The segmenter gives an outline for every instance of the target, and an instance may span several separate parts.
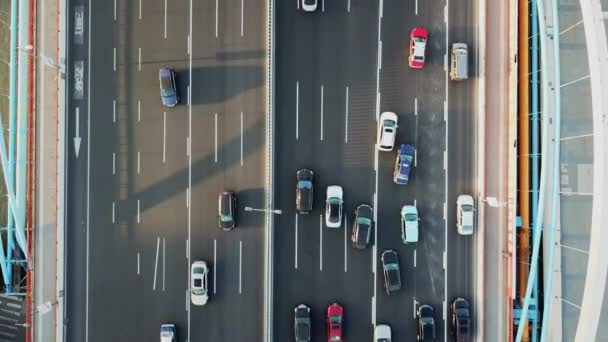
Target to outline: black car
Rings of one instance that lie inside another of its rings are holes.
[[[452,321],[454,340],[457,342],[470,342],[471,327],[470,306],[468,302],[463,298],[456,298],[452,303]]]
[[[384,250],[381,256],[381,260],[383,269],[384,277],[384,282],[386,291],[388,295],[398,292],[401,288],[401,281],[399,261],[398,255],[396,251],[392,250]]]
[[[434,309],[429,305],[424,304],[419,307],[417,312],[418,320],[418,337],[417,335],[419,341],[435,341],[435,328],[434,313]]]
[[[307,214],[311,212],[313,207],[313,199],[314,195],[313,188],[314,173],[311,171],[306,169],[302,169],[297,172],[296,177],[297,182],[296,191],[296,208],[299,214]]]
[[[365,204],[361,204],[356,208],[355,212],[355,216],[353,222],[351,241],[354,247],[358,249],[365,249],[369,243],[372,230],[373,222],[373,210],[371,206]]]
[[[237,198],[235,193],[231,191],[225,191],[220,194],[218,200],[218,219],[219,227],[224,230],[233,230],[236,226],[236,202]]]
[[[311,341],[311,327],[310,308],[304,304],[299,304],[294,310],[294,326],[295,342],[307,342]]]

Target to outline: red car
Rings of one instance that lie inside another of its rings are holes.
[[[412,68],[423,68],[425,64],[425,52],[428,35],[427,31],[421,27],[415,27],[411,32],[410,37],[409,60],[409,66]]]
[[[344,314],[343,307],[338,303],[333,303],[328,306],[327,311],[327,326],[328,342],[343,341],[343,332]]]

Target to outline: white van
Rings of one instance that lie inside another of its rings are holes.
[[[161,326],[160,337],[160,341],[163,342],[175,342],[176,340],[176,332],[175,325],[173,324],[162,324]]]
[[[464,80],[468,79],[468,49],[466,43],[453,43],[451,53],[451,61],[450,80]]]

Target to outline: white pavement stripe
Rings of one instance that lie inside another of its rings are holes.
[[[442,211],[444,221],[445,220],[447,219],[447,203],[445,202],[443,202],[443,206]]]
[[[323,141],[323,137],[324,117],[324,109],[323,111],[324,103],[324,87],[325,86],[321,85],[321,99],[320,104],[321,102],[320,115],[321,122],[320,125],[320,140]]]
[[[296,140],[298,140],[299,136],[299,81],[297,81],[296,84]],[[298,4],[299,2],[299,0],[298,0]]]
[[[140,163],[140,151],[138,151],[137,156],[137,174],[140,174],[140,168],[141,170]]]
[[[186,207],[189,208],[190,208],[190,188],[187,188],[186,191]]]
[[[166,40],[167,36],[167,0],[164,0],[164,37]]]
[[[444,321],[446,320],[447,316],[447,304],[445,300],[445,298],[442,305],[442,317]]]
[[[447,270],[447,254],[445,250],[443,252],[443,257],[442,255],[443,259],[442,261],[443,263],[443,269],[446,270]]]
[[[413,263],[413,267],[416,268],[417,264],[417,251],[415,248],[414,250]]]
[[[376,300],[375,296],[372,296],[371,299],[371,322],[374,327],[376,324]]]
[[[245,36],[244,35],[244,4],[243,0],[241,0],[241,37]]]
[[[215,36],[217,39],[218,35],[218,0],[216,0],[215,3]]]
[[[320,217],[319,226],[320,246],[320,255],[319,268],[322,272],[323,268],[323,236],[322,232],[323,220],[323,216],[321,213]]]
[[[117,19],[117,0],[114,0],[113,3],[114,7],[113,5],[113,18],[115,22]]]
[[[416,319],[417,303],[417,301],[414,296],[413,299],[413,318]]]
[[[142,65],[141,59],[142,61],[141,52],[141,48],[138,48],[138,71],[141,71],[141,63]]]
[[[243,131],[243,112],[241,112],[240,115],[240,162],[241,168],[243,165],[243,138],[244,140]]]
[[[164,293],[165,289],[165,268],[166,264],[165,259],[166,261],[165,246],[165,237],[163,237],[162,253],[163,255],[162,266],[163,270],[162,279],[162,290]]]
[[[160,241],[160,237],[157,237],[156,251],[155,264],[154,270],[153,287],[153,291],[155,291],[156,287],[157,272],[158,266],[159,249]]]
[[[190,156],[190,137],[186,137],[186,156]]]
[[[140,201],[138,198],[137,203],[137,222],[139,225],[140,221]]]
[[[218,160],[218,155],[217,148],[218,142],[217,144],[218,136],[217,130],[218,122],[218,114],[219,113],[215,112],[214,131],[214,149],[215,153],[214,160],[216,164]]]
[[[294,268],[297,269],[298,269],[298,215],[296,212],[295,217],[295,228],[294,255],[295,262],[294,263]]]
[[[116,100],[113,100],[113,123],[117,122],[116,121]]]
[[[415,3],[415,15],[418,15],[418,0],[416,0]]]
[[[87,178],[86,211],[86,274],[85,281],[86,285],[85,302],[85,342],[88,342],[89,332],[89,283],[90,261],[90,158],[91,154],[90,141],[92,139],[87,138]],[[88,75],[87,80],[87,137],[91,137],[91,67],[91,61],[92,57],[91,50],[91,28],[92,8],[91,4],[92,0],[88,0],[88,62],[87,71]]]
[[[216,277],[217,265],[217,241],[218,240],[214,239],[213,248],[213,293],[216,294],[217,287],[216,285],[217,275]]]
[[[378,62],[378,70],[381,70],[382,68],[382,42],[381,39],[378,43],[378,54],[377,58]]]
[[[142,0],[139,0],[139,14],[138,19],[141,20],[142,18]]]
[[[163,165],[166,161],[166,112],[164,112],[163,115]]]
[[[327,0],[321,0],[322,6],[322,12],[326,11],[325,10],[325,1]]]
[[[112,205],[112,223],[115,223],[115,203],[113,200]]]
[[[242,254],[243,244],[242,240],[240,241],[239,242],[239,294],[242,294]]]
[[[138,122],[142,121],[141,120],[141,100],[138,100],[138,112],[137,116],[138,118]]]
[[[446,170],[447,166],[447,154],[445,150],[443,153],[443,169]]]
[[[415,149],[414,154],[414,167],[417,167],[417,149]]]
[[[116,49],[114,46],[113,51],[113,71],[116,71]]]
[[[350,13],[351,5],[351,0],[347,0],[347,12]]]
[[[189,240],[186,240],[186,259],[190,258],[189,257]]]
[[[187,35],[187,54],[190,55],[191,55],[191,45],[190,41],[191,43],[190,35]]]
[[[416,96],[414,99],[414,113],[417,117],[418,113],[418,100]]]
[[[140,275],[140,252],[138,252],[137,255],[137,275]]]
[[[348,128],[349,108],[349,88],[350,87],[346,86],[346,92],[345,99],[346,97],[345,104],[345,143],[348,143]]]
[[[112,157],[112,174],[115,175],[116,165],[116,156],[115,152],[113,152]]]

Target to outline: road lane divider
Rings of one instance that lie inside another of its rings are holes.
[[[116,101],[114,98],[113,103],[113,123],[116,123]]]
[[[219,113],[215,112],[214,121],[214,160],[216,164],[218,160],[218,131],[217,133],[218,125],[218,114]]]
[[[115,175],[116,165],[116,154],[114,151],[112,154],[112,174]]]
[[[141,63],[142,65],[141,58],[142,60],[141,53],[141,47],[139,47],[138,50],[138,71],[141,72]]]
[[[167,0],[164,0],[164,39],[167,39]]]
[[[140,151],[138,151],[137,154],[137,173],[139,176],[141,168],[140,163]]]
[[[239,242],[239,294],[242,294],[242,256],[243,244],[242,240],[240,241]]]
[[[115,223],[115,203],[113,200],[112,205],[112,223]]]
[[[320,104],[321,102],[320,113],[320,122],[320,140],[323,141],[324,133],[324,90],[324,86],[322,83],[321,88],[321,99]]]
[[[137,275],[140,275],[140,252],[137,252]]]
[[[416,268],[417,264],[417,249],[414,249],[413,260],[413,267]]]
[[[217,241],[218,240],[214,239],[213,248],[213,293],[216,294],[217,292]]]
[[[320,255],[319,268],[321,272],[323,269],[323,235],[322,231],[323,221],[323,216],[321,213],[320,217],[319,226],[320,246]]]
[[[140,221],[140,201],[138,198],[137,203],[137,222],[139,225]]]
[[[163,158],[162,156],[163,164],[165,164],[166,160],[166,112],[167,111],[163,112]]]
[[[299,138],[299,81],[297,81],[296,84],[296,140],[300,139]]]
[[[141,100],[138,99],[138,107],[137,112],[138,110],[137,114],[138,122],[142,121],[141,120]]]
[[[156,283],[158,266],[159,250],[160,241],[160,237],[157,237],[156,251],[155,262],[154,272],[153,283],[153,291],[157,290],[156,289]]]
[[[162,267],[163,271],[162,276],[162,290],[164,293],[165,289],[165,267],[166,263],[165,245],[166,245],[165,241],[165,237],[163,237],[162,252],[163,257],[162,260]]]
[[[240,115],[240,162],[241,168],[243,165],[243,141],[244,137],[243,132],[243,112],[241,112]]]
[[[418,303],[415,297],[413,297],[413,318],[416,319],[417,317],[417,309]]]
[[[348,129],[349,109],[349,86],[346,86],[345,105],[345,143],[348,143]]]
[[[348,228],[347,221],[347,217],[345,214],[344,219],[344,271],[346,274],[347,270],[348,261],[347,258],[347,226]]]
[[[295,230],[294,249],[294,267],[297,271],[298,267],[298,215],[296,212],[295,217]]]

